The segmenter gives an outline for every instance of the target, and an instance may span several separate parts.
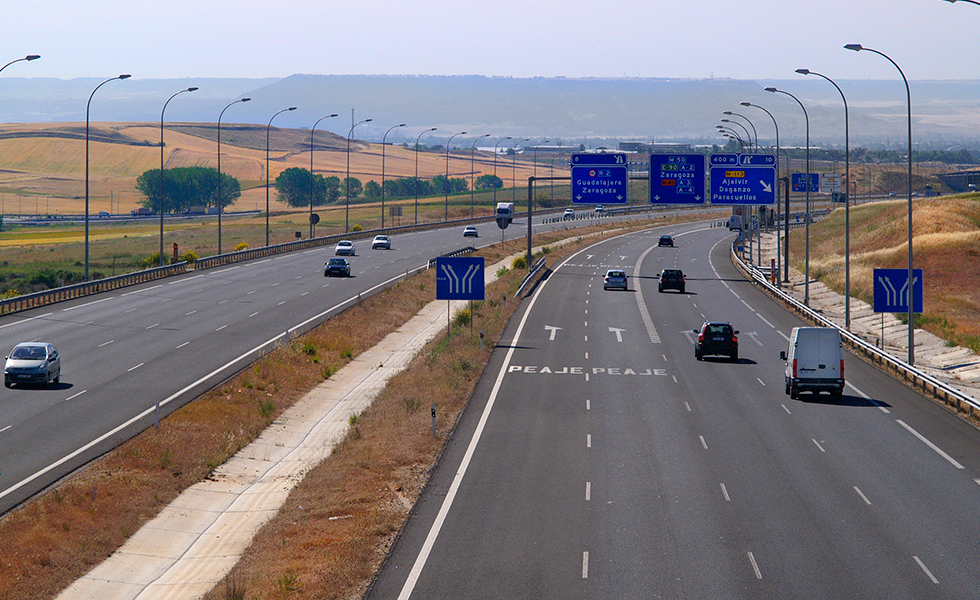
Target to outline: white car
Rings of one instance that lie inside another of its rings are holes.
[[[376,249],[380,248],[388,250],[392,249],[391,248],[391,242],[390,238],[386,235],[376,235],[372,242],[372,249]]]
[[[51,383],[58,384],[60,380],[60,355],[53,344],[41,342],[25,342],[17,344],[6,358],[4,372],[5,386],[9,388],[14,384],[26,384],[31,383],[47,385]]]
[[[572,208],[567,208],[564,212],[562,219],[564,220],[569,219],[574,219],[575,217],[575,210]]]
[[[478,230],[476,226],[465,226],[463,232],[463,237],[479,237]]]
[[[348,240],[343,240],[338,242],[335,248],[335,255],[340,256],[344,255],[351,256],[355,256],[355,247],[353,242]]]

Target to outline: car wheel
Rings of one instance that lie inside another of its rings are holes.
[[[58,376],[57,376],[53,379],[53,383],[56,385],[59,385],[60,383],[60,372]]]
[[[785,384],[784,392],[786,395],[790,395],[791,393],[790,386],[788,382],[786,383]]]
[[[679,291],[679,293],[684,294],[685,292],[685,288],[683,287],[681,287]]]
[[[658,291],[659,293],[663,293],[663,288],[662,286],[658,286]]]
[[[790,398],[793,400],[797,400],[799,397],[799,392],[797,389],[791,388],[790,391]]]
[[[738,352],[737,351],[730,354],[731,361],[732,360],[738,363],[739,359]]]
[[[12,383],[10,382],[5,381],[5,387],[10,388],[12,387]]]
[[[695,350],[695,358],[700,361],[701,360],[703,360],[702,355],[696,347]]]

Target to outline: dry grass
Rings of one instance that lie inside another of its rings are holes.
[[[952,197],[918,198],[913,201],[913,267],[923,269],[925,278],[924,297],[924,313],[917,318],[917,325],[947,340],[980,352],[980,216],[980,193]],[[851,208],[851,294],[869,303],[873,301],[873,268],[907,268],[908,230],[907,200],[901,200],[864,205]],[[842,294],[845,286],[844,230],[844,209],[837,209],[826,219],[810,227],[811,275]],[[803,271],[804,233],[796,230],[791,235],[790,252],[794,267]]]
[[[301,338],[279,348],[213,390],[164,419],[159,430],[150,429],[0,519],[0,599],[35,600],[50,598],[111,554],[183,490],[202,479],[250,441],[303,394],[407,320],[434,297],[434,274],[428,271],[364,301]],[[280,514],[266,525],[228,581],[211,594],[221,598],[231,586],[246,590],[249,598],[283,598],[285,587],[295,587],[294,597],[357,597],[363,590],[405,518],[484,367],[492,347],[516,304],[490,300],[476,305],[476,327],[485,331],[487,346],[481,353],[478,340],[465,329],[431,343],[406,372],[393,379],[375,404],[359,416],[355,427],[342,445],[293,492]],[[488,290],[488,298],[512,297],[523,273],[515,270]],[[519,242],[509,242],[506,251],[497,246],[482,251],[490,264],[523,247]],[[439,439],[431,438],[428,401],[435,400],[440,417]],[[535,237],[536,244],[549,244],[569,235],[569,231]],[[574,231],[576,235],[602,231],[600,225]],[[563,253],[584,241],[564,241]]]

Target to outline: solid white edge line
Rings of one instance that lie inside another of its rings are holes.
[[[919,558],[918,556],[912,556],[915,561],[923,571],[930,579],[934,584],[938,584],[939,582],[938,580],[925,565]]]
[[[33,317],[30,317],[22,320],[11,323],[0,325],[0,329],[13,326],[52,315],[54,313],[47,313]]]
[[[747,554],[754,572],[757,578],[758,579],[762,580],[762,575],[757,563],[752,552],[748,552]]]
[[[724,497],[727,502],[731,501],[729,494],[726,487],[724,483],[721,483],[720,486]]]
[[[817,440],[812,438],[813,443],[814,443],[821,452],[826,453],[826,451],[825,450]]]
[[[408,600],[411,595],[444,523],[480,439],[496,400],[505,375],[507,371],[521,335],[534,305],[547,285],[547,279],[534,293],[515,332],[490,393],[485,407],[447,493],[414,563],[398,596],[398,600]],[[573,257],[591,248],[591,246],[570,255],[556,269],[561,268]],[[587,566],[587,552],[585,560],[584,573]]]
[[[867,505],[871,505],[871,502],[861,490],[856,486],[852,487],[865,502]]]
[[[896,420],[899,424],[931,449],[944,458],[958,469],[963,469],[966,468],[925,437],[901,420]]]

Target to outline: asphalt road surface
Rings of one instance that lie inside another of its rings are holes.
[[[353,278],[323,278],[323,264],[334,255],[332,246],[280,255],[201,271],[10,315],[0,317],[0,346],[6,354],[17,342],[39,340],[55,343],[62,357],[61,383],[47,388],[0,388],[0,514],[155,422],[157,404],[163,416],[230,376],[270,349],[289,330],[305,331],[356,301],[359,295],[388,286],[402,274],[426,264],[430,258],[471,245],[478,247],[501,242],[501,233],[494,222],[479,225],[480,238],[462,238],[462,227],[394,235],[392,251],[370,250],[370,239],[356,241],[357,256],[350,258]],[[505,233],[509,241],[526,233],[527,220],[519,218]],[[539,224],[541,217],[534,218],[536,232],[566,227],[572,223]],[[526,247],[526,241],[510,241],[507,247],[518,253]],[[618,217],[610,216],[602,220],[613,224]]]
[[[975,598],[980,582],[976,561],[980,547],[980,437],[977,430],[848,353],[846,357],[847,388],[839,404],[826,395],[790,400],[783,390],[783,363],[778,358],[792,327],[805,325],[742,279],[727,257],[732,235],[726,230],[695,223],[603,240],[561,262],[518,312],[501,341],[438,467],[371,591],[369,598]],[[705,319],[730,321],[739,332],[740,360],[693,357],[693,332]],[[687,293],[657,292],[657,273],[667,268],[681,268],[687,277]],[[630,276],[630,291],[603,291],[601,277],[608,268],[623,268]],[[661,233],[673,234],[677,248],[655,247]]]

